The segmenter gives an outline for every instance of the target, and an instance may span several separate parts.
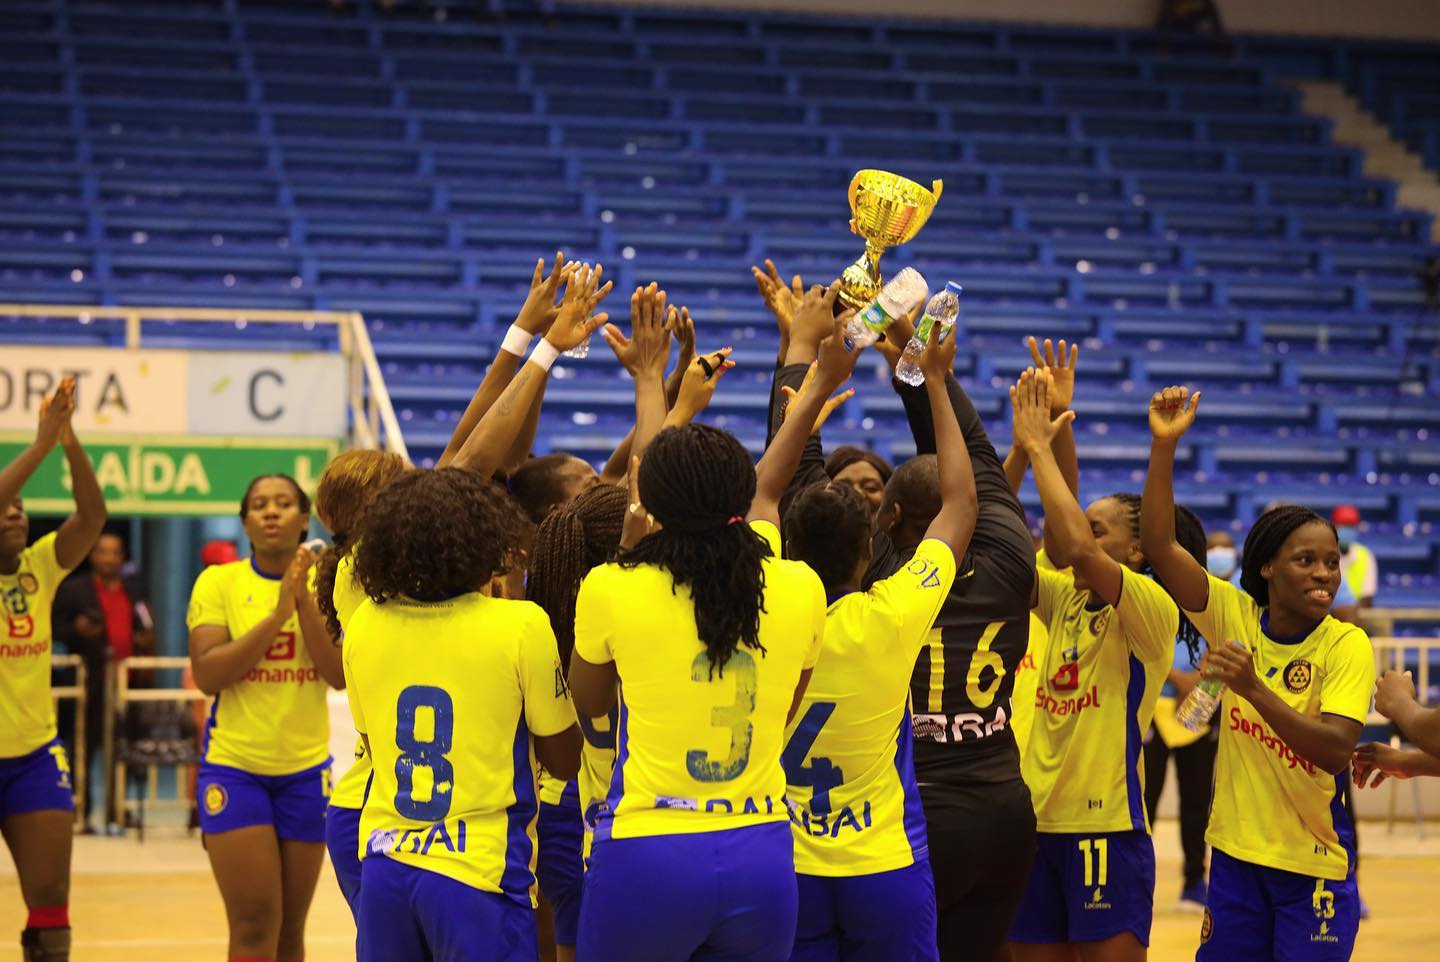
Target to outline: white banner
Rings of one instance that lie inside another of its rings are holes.
[[[191,352],[188,383],[189,433],[209,435],[257,435],[338,438],[346,433],[345,361],[339,354],[306,354]]]

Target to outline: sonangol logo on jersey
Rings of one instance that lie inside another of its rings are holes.
[[[214,783],[206,785],[203,796],[203,802],[206,813],[212,816],[218,815],[224,811],[228,804],[228,793],[224,786]]]
[[[1311,663],[1302,659],[1297,659],[1290,662],[1286,667],[1284,673],[1284,680],[1287,688],[1290,692],[1298,694],[1308,689],[1312,681],[1313,671]]]
[[[1074,662],[1065,662],[1060,667],[1050,679],[1049,684],[1053,691],[1076,691],[1079,686],[1079,665]]]

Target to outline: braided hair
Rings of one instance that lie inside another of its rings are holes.
[[[827,592],[844,585],[853,575],[869,543],[871,532],[870,506],[860,493],[848,485],[831,482],[807,486],[797,494],[784,518],[784,540],[787,556],[806,563],[818,574]]]
[[[755,470],[747,450],[730,433],[700,423],[662,430],[648,446],[638,471],[640,501],[662,527],[619,556],[619,564],[626,569],[648,564],[667,570],[672,578],[672,592],[687,586],[692,596],[697,633],[708,654],[711,678],[720,673],[739,645],[765,652],[759,634],[765,587],[763,560],[772,554],[767,542],[742,522],[756,491]]]
[[[377,493],[392,481],[410,468],[405,459],[394,453],[376,450],[354,450],[341,453],[328,463],[318,483],[315,505],[320,520],[332,533],[333,543],[323,550],[316,564],[315,583],[316,601],[332,640],[341,638],[341,626],[334,602],[334,588],[339,563],[354,547],[353,535]]]
[[[1204,568],[1206,562],[1207,538],[1203,524],[1197,515],[1189,509],[1176,504],[1174,522],[1177,543]],[[1133,493],[1123,492],[1108,496],[1126,510],[1130,523],[1132,536],[1138,541],[1141,533],[1141,496]],[[1181,610],[1177,638],[1185,645],[1192,662],[1198,662],[1201,652],[1202,635]],[[1164,587],[1163,581],[1156,576],[1148,559],[1143,559],[1140,573],[1152,577]]]
[[[581,581],[591,569],[612,559],[619,547],[628,499],[625,489],[616,485],[598,484],[583,492],[572,501],[553,510],[539,525],[530,555],[530,569],[525,591],[527,599],[539,605],[549,617],[557,640],[562,668],[567,670],[574,643],[575,605]]]
[[[1329,520],[1307,508],[1295,505],[1280,505],[1264,512],[1251,527],[1245,540],[1241,560],[1241,586],[1260,607],[1269,607],[1269,582],[1260,574],[1263,566],[1273,561],[1288,538],[1299,528],[1312,523],[1322,523],[1335,535],[1335,529]]]

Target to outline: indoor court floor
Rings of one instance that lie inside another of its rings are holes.
[[[76,962],[218,962],[224,958],[225,932],[223,909],[198,839],[172,831],[153,831],[142,844],[132,839],[76,838],[71,912],[76,934],[72,959]],[[1435,958],[1440,940],[1440,913],[1435,912],[1435,896],[1440,890],[1440,824],[1432,823],[1426,839],[1417,840],[1413,823],[1399,825],[1388,835],[1382,823],[1362,823],[1361,890],[1372,916],[1362,924],[1354,962],[1391,962]],[[1154,962],[1193,960],[1201,917],[1176,913],[1173,906],[1179,887],[1178,831],[1174,822],[1162,820],[1156,831],[1158,865],[1157,906],[1150,958]],[[327,864],[322,875],[308,929],[307,962],[347,962],[354,959],[352,922]],[[0,856],[0,920],[1,962],[20,959],[17,934],[24,920],[18,888],[8,856]]]

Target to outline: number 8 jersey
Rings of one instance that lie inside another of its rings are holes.
[[[386,857],[531,905],[535,820],[537,809],[531,736],[558,735],[575,724],[575,714],[560,667],[557,645],[546,614],[535,604],[469,593],[443,602],[418,602],[398,597],[379,605],[367,599],[347,621],[343,654],[348,696],[356,726],[369,742],[375,774],[361,815],[361,858]]]

